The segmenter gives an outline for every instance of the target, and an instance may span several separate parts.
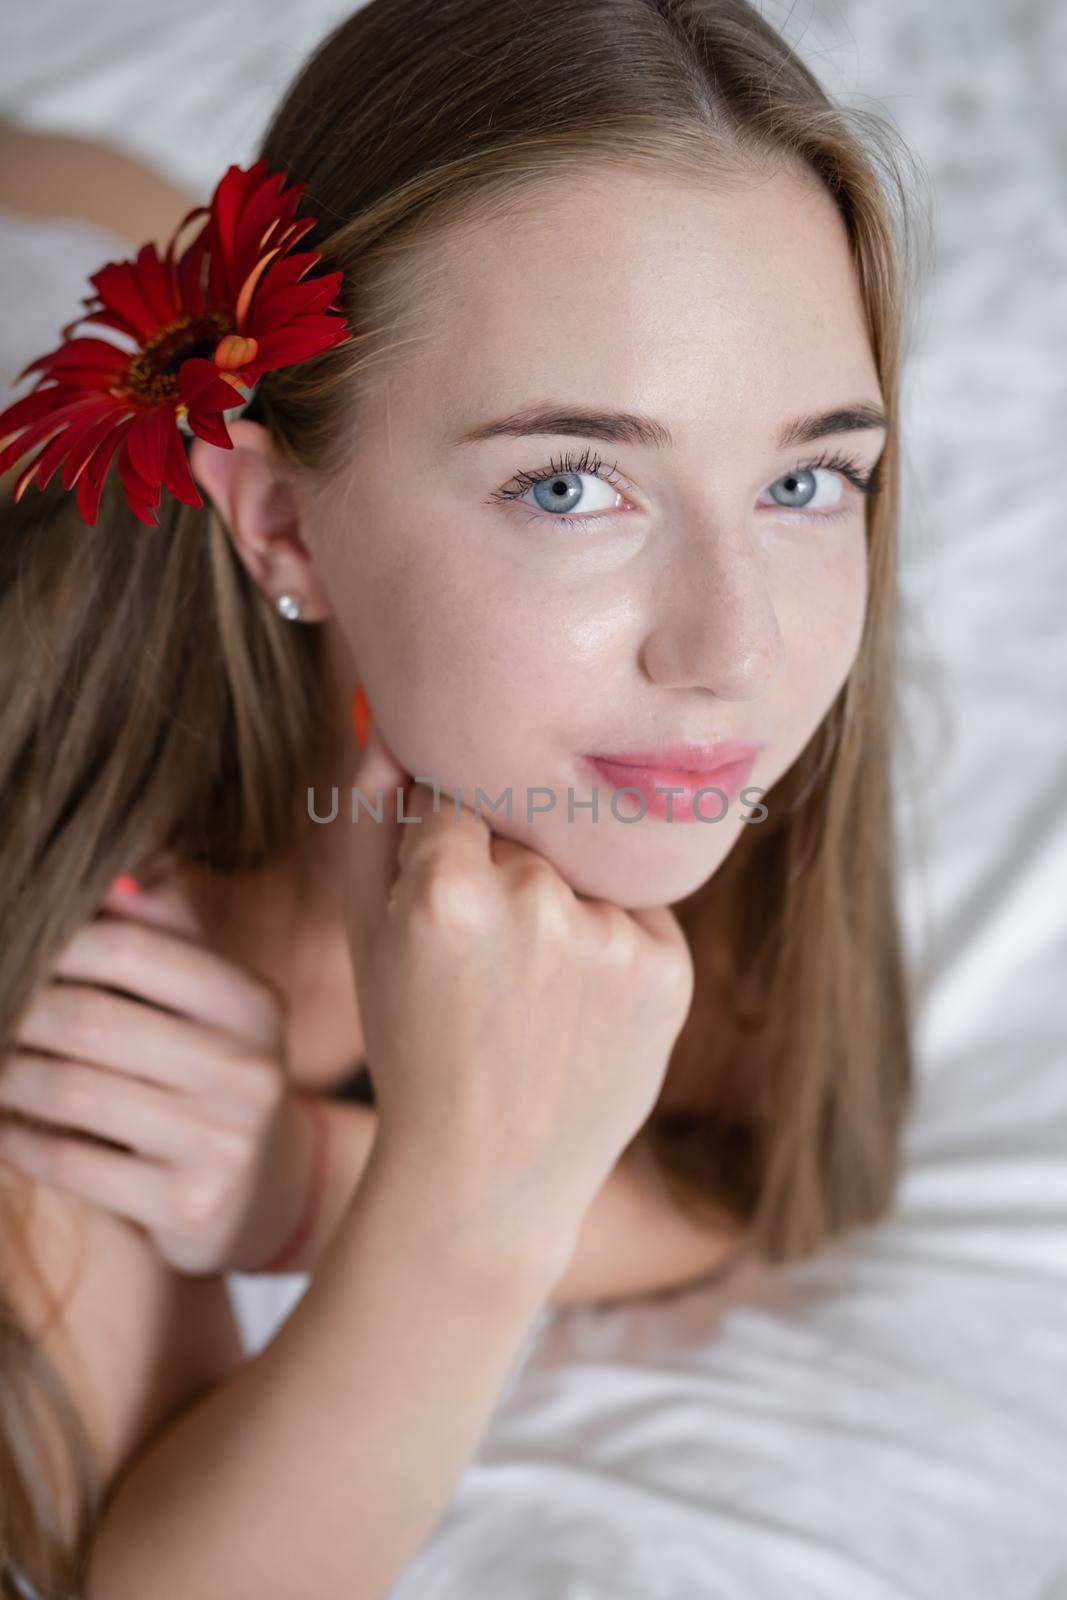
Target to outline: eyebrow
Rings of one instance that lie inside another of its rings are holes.
[[[544,433],[596,438],[618,443],[666,448],[673,447],[675,440],[665,424],[643,414],[553,403],[545,403],[524,408],[474,428],[457,438],[455,444],[474,443],[500,435],[515,436]],[[785,424],[778,434],[777,446],[782,450],[839,433],[888,428],[888,417],[876,404],[860,400],[823,413],[797,417]]]

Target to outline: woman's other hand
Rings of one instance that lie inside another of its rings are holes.
[[[110,888],[98,914],[76,934],[23,1015],[14,1049],[0,1064],[0,1159],[42,1182],[68,1191],[142,1226],[174,1269],[189,1273],[258,1269],[276,1253],[301,1214],[310,1176],[310,1128],[286,1080],[283,1004],[269,983],[206,947],[196,910],[179,886],[164,881],[137,895]],[[43,1123],[30,1127],[6,1114],[15,1111]]]

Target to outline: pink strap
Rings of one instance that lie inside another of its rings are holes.
[[[286,1271],[298,1258],[313,1232],[318,1219],[325,1190],[325,1181],[328,1162],[329,1130],[328,1116],[319,1096],[301,1094],[296,1097],[304,1107],[310,1120],[313,1143],[310,1183],[303,1211],[292,1233],[281,1249],[260,1271],[270,1273]]]

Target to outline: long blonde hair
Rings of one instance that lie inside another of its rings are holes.
[[[845,221],[889,424],[878,494],[868,506],[868,600],[862,642],[848,680],[799,759],[767,795],[768,820],[745,828],[714,879],[675,907],[693,950],[697,979],[693,1010],[677,1045],[714,1086],[714,1115],[651,1118],[641,1134],[683,1206],[737,1222],[753,1250],[771,1263],[797,1258],[884,1214],[893,1196],[912,1081],[910,1009],[895,899],[889,753],[898,715],[898,388],[914,234],[905,149],[878,116],[836,107],[781,37],[746,0],[372,0],[325,38],[284,95],[257,153],[308,186],[299,213],[317,220],[301,247],[322,252],[322,271],[340,268],[352,342],[262,380],[254,409],[295,471],[321,483],[345,472],[345,427],[361,377],[389,348],[388,295],[432,234],[566,168],[607,160],[666,167],[722,184],[767,156],[801,163],[823,180]],[[326,671],[319,628],[284,622],[249,577],[209,502],[198,511],[166,496],[156,530],[134,520],[111,473],[92,529],[59,484],[3,506],[0,570],[6,709],[0,731],[0,1052],[9,1051],[21,1014],[59,951],[91,915],[115,874],[166,856],[224,872],[260,868],[295,851],[305,776],[331,747],[319,687]],[[20,1398],[41,1364],[9,1308],[0,1306],[0,1558],[19,1562],[47,1587],[76,1583],[96,1502],[87,1490],[79,1548],[69,1551],[55,1533],[47,1477],[28,1445]],[[4,1218],[4,1249],[19,1249],[20,1219]]]

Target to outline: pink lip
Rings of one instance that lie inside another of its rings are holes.
[[[760,746],[754,743],[731,740],[710,745],[682,744],[667,745],[643,750],[631,750],[593,755],[590,759],[628,767],[647,767],[659,770],[683,770],[696,773],[710,773],[725,765],[757,754]]]
[[[730,741],[711,747],[677,746],[610,757],[585,757],[598,774],[614,789],[636,789],[645,801],[647,814],[678,822],[725,820],[730,805],[736,800],[752,769],[759,747]],[[648,758],[655,757],[659,764],[653,766]],[[699,758],[701,766],[692,764]]]

